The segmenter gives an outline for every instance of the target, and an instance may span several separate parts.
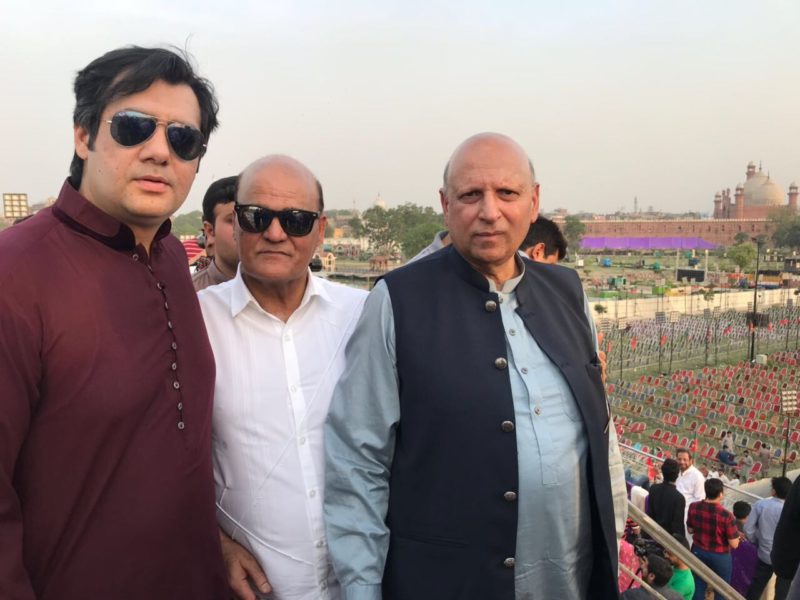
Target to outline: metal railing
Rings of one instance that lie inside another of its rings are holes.
[[[646,514],[629,501],[628,506],[628,513],[652,539],[679,559],[689,567],[693,574],[706,582],[708,589],[714,591],[725,600],[745,600],[741,595],[718,575],[702,562]],[[652,591],[648,590],[651,594],[655,595]]]

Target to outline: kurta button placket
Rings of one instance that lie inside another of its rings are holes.
[[[177,426],[179,430],[183,430],[185,429],[185,425],[183,421],[179,421],[177,425]]]
[[[499,370],[503,370],[507,368],[508,364],[508,360],[502,357],[497,357],[494,362],[494,366]]]
[[[172,371],[176,371],[177,369],[177,363],[175,362],[174,361],[171,365],[171,369]]]
[[[173,384],[173,386],[175,390],[179,390],[180,388],[181,387],[179,382],[178,381],[174,381]]]

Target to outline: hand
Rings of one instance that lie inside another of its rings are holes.
[[[601,373],[601,378],[604,385],[606,384],[607,376],[607,362],[606,353],[602,350],[598,350],[597,355],[600,363]],[[597,335],[597,340],[598,348],[602,347],[602,343],[604,340],[605,333],[601,331]]]
[[[235,597],[240,600],[257,600],[255,595],[250,586],[251,580],[259,591],[265,594],[271,591],[271,587],[265,574],[256,560],[250,552],[231,538],[220,529],[219,533],[223,557],[228,577],[229,586]]]

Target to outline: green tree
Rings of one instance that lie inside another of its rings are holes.
[[[430,243],[435,233],[444,228],[443,216],[430,207],[423,207],[410,203],[406,203],[394,209],[386,209],[376,206],[365,211],[362,216],[364,230],[373,248],[378,252],[390,254],[400,249],[407,258],[413,255]]]
[[[747,233],[743,232],[738,232],[734,237],[735,244],[742,244],[748,241],[749,240],[749,236]]]
[[[350,226],[352,233],[352,237],[356,238],[360,238],[366,235],[366,230],[363,222],[361,217],[357,216],[354,216],[347,220],[347,225]]]
[[[187,213],[178,215],[174,217],[172,225],[172,233],[178,237],[182,236],[195,235],[199,234],[202,227],[202,212],[198,210]]]
[[[373,206],[362,213],[362,219],[364,228],[371,245],[376,251],[390,254],[397,249],[398,243],[392,222],[390,211],[380,206]]]
[[[746,271],[753,262],[756,257],[756,249],[754,245],[747,243],[741,243],[729,248],[727,253],[730,260],[739,267],[741,271]]]
[[[576,215],[568,215],[565,219],[565,221],[563,233],[568,242],[568,246],[574,254],[580,247],[581,239],[586,230],[585,224]]]
[[[800,216],[792,216],[782,215],[772,220],[775,222],[775,229],[772,236],[774,244],[778,247],[793,249],[800,248]]]

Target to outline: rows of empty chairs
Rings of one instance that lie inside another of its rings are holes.
[[[717,368],[708,367],[700,370],[679,370],[668,376],[641,376],[636,380],[611,383],[608,387],[617,433],[623,441],[640,445],[645,452],[653,451],[656,455],[667,456],[680,447],[691,447],[707,461],[717,461],[721,434],[731,430],[736,446],[736,458],[741,459],[742,449],[748,449],[755,454],[765,442],[771,446],[771,457],[776,463],[782,461],[785,436],[789,427],[789,449],[785,458],[788,463],[796,463],[800,452],[800,419],[790,419],[781,414],[781,392],[786,389],[796,390],[800,383],[800,370],[797,352],[777,352],[769,357],[769,367],[745,363]],[[750,471],[742,474],[749,480],[766,474],[760,472],[761,466],[757,461]]]

